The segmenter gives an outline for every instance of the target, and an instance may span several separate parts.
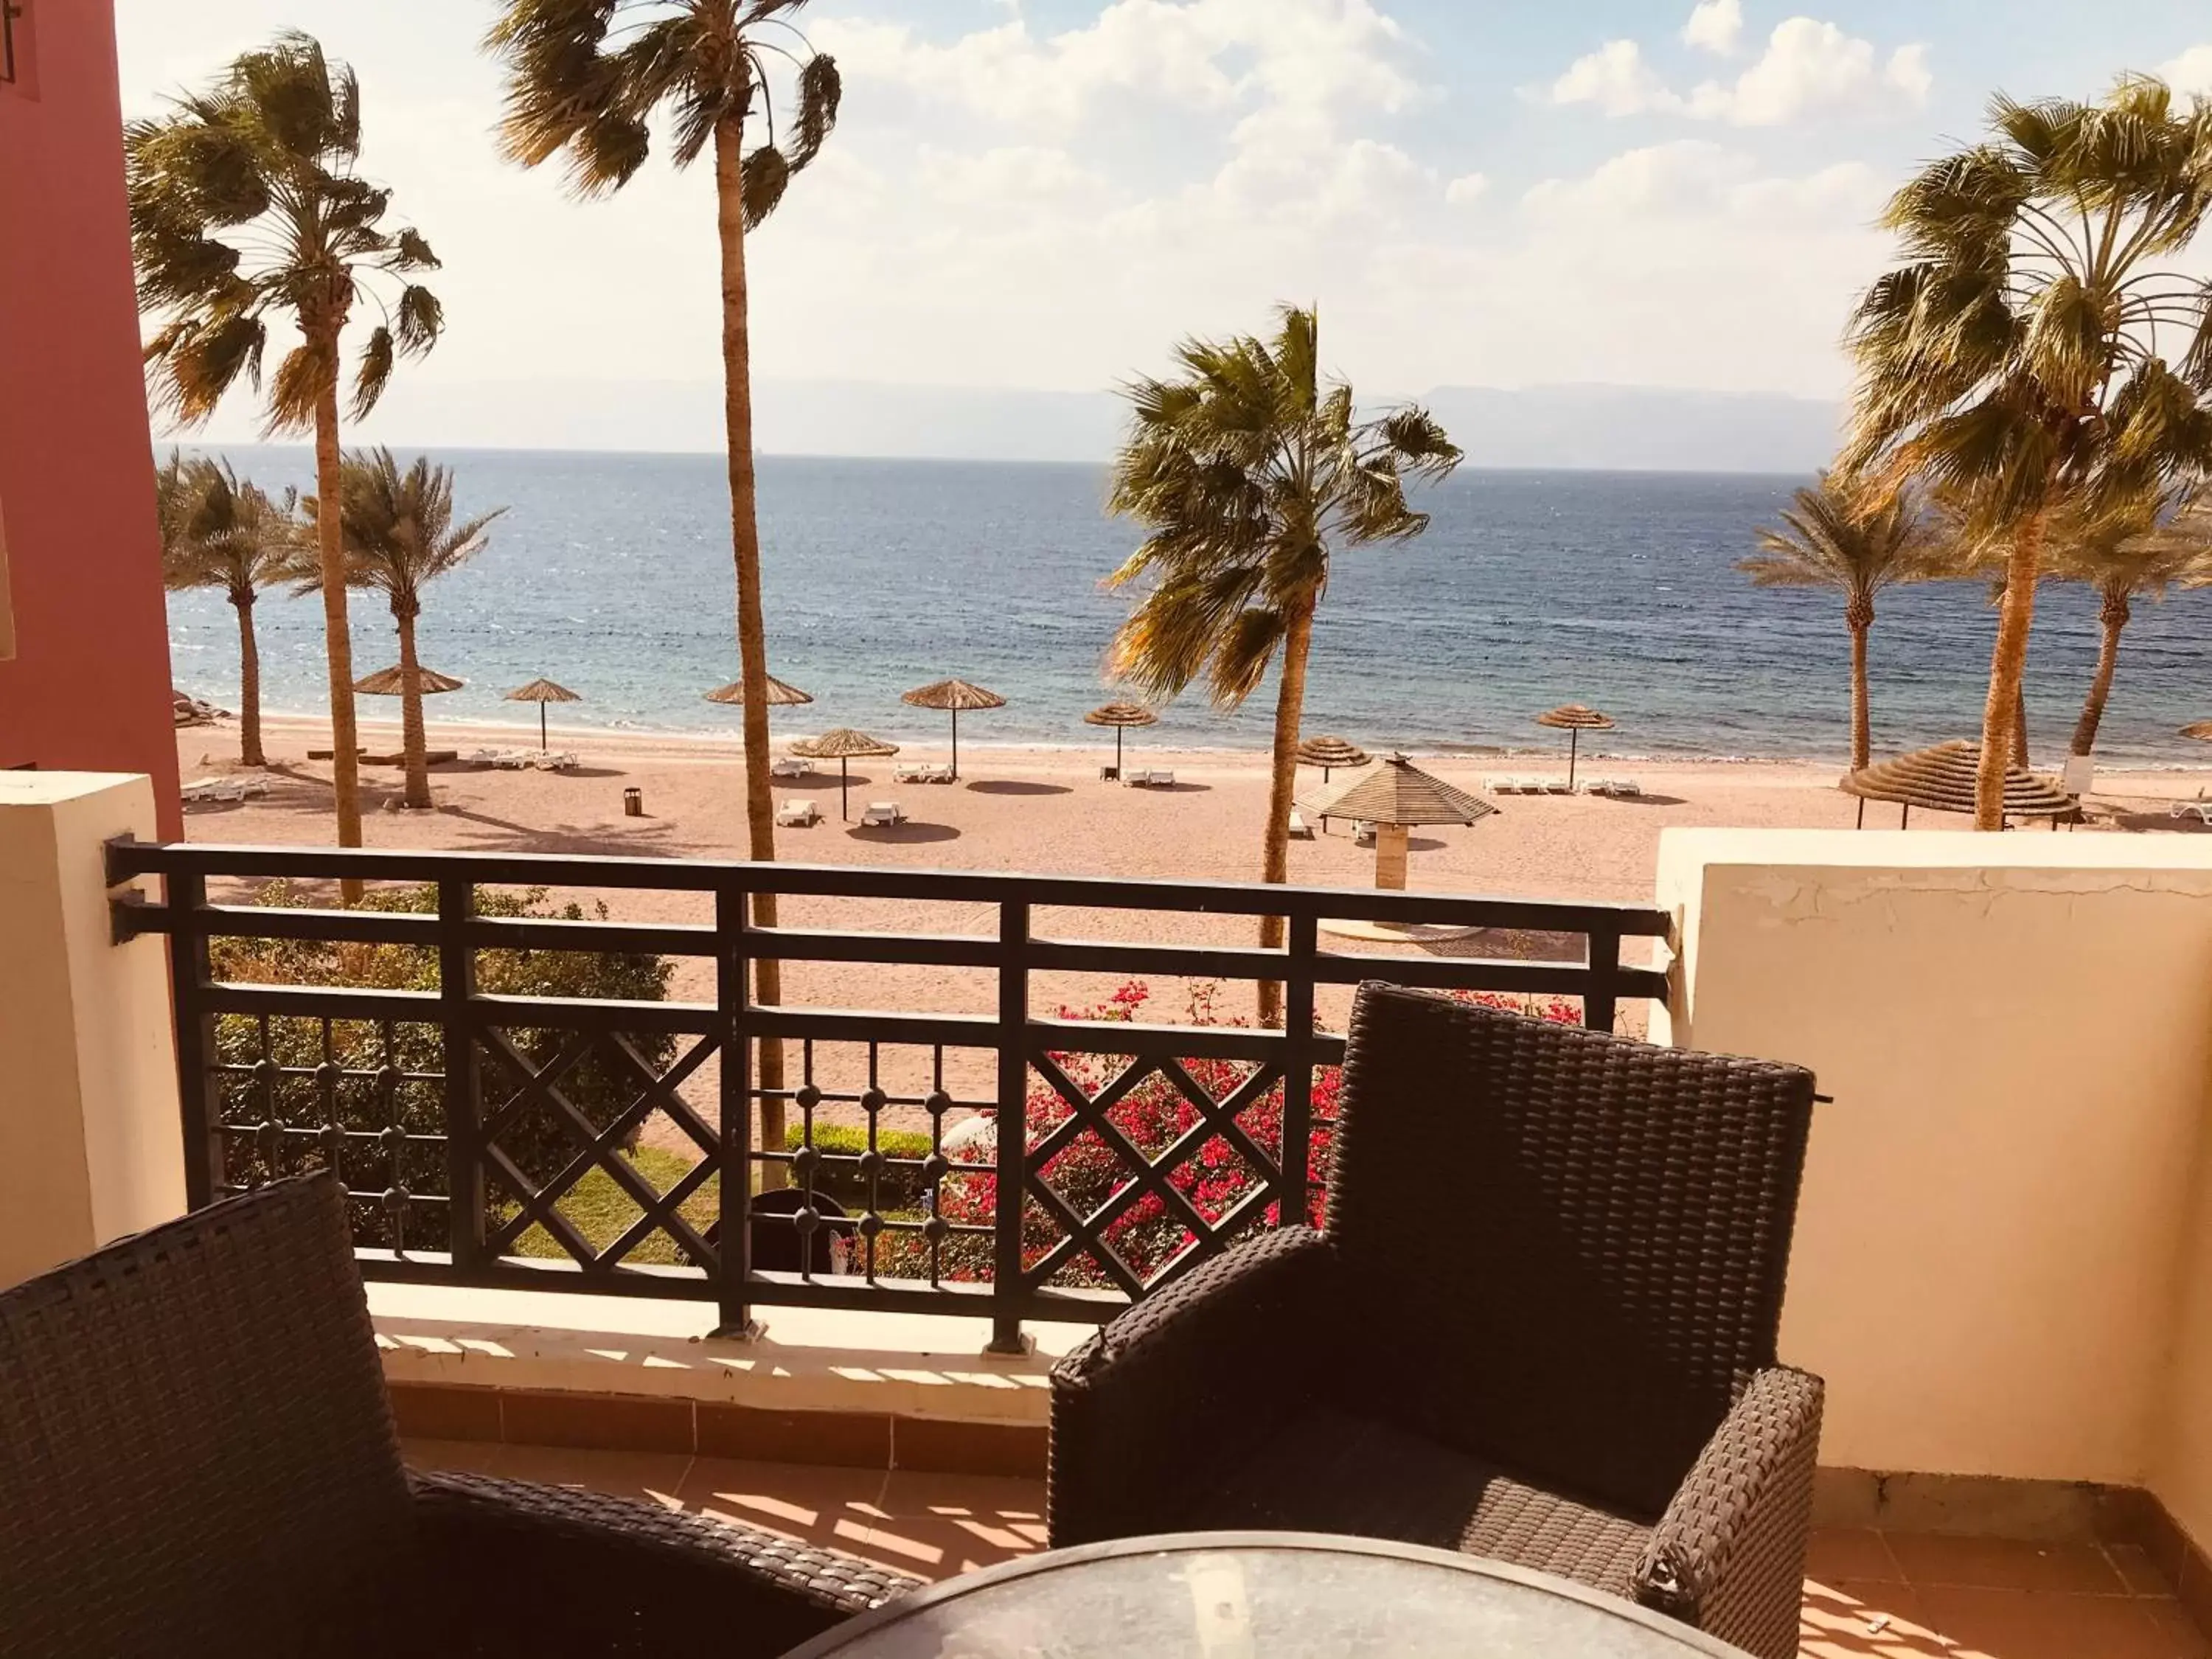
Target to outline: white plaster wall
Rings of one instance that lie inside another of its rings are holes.
[[[0,1287],[15,1283],[119,1236],[180,1213],[185,1202],[167,963],[160,939],[112,943],[104,867],[104,843],[125,833],[151,838],[155,821],[151,783],[143,776],[0,772]]]
[[[1817,1109],[1782,1333],[1784,1358],[1823,1373],[1832,1385],[1823,1462],[1862,1468],[2137,1483],[2186,1440],[2207,1479],[2197,1503],[2212,1517],[2212,1404],[2183,1424],[2172,1409],[2178,1310],[2212,1296],[2204,1277],[2185,1278],[2185,1237],[2196,1226],[2201,1268],[2212,1236],[2196,1200],[2212,1071],[2212,841],[2174,836],[1670,830],[1662,839],[1658,900],[1683,916],[1674,1008],[1659,1032],[1694,1046],[1808,1064],[1835,1101]],[[2212,1307],[2202,1307],[2193,1363],[2212,1380]]]

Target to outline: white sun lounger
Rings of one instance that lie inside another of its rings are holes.
[[[919,783],[930,781],[931,769],[927,763],[917,762],[902,762],[894,765],[894,781],[907,783]]]
[[[954,781],[954,773],[950,763],[925,765],[923,769],[924,776],[923,781],[931,783],[949,785]]]
[[[573,751],[541,752],[527,757],[527,765],[541,770],[564,770],[573,769],[580,764],[580,756]]]
[[[1314,836],[1313,829],[1304,818],[1299,810],[1293,808],[1289,814],[1288,825],[1288,836],[1292,838],[1312,840]]]
[[[771,776],[775,778],[793,778],[810,776],[812,770],[811,762],[795,756],[774,758],[770,767]]]
[[[905,821],[905,815],[896,801],[870,802],[865,808],[861,823],[863,827],[893,827]]]
[[[1583,787],[1586,793],[1614,798],[1636,798],[1642,794],[1640,785],[1636,780],[1622,778],[1594,778],[1585,783]]]
[[[780,827],[811,827],[819,821],[820,815],[816,801],[808,798],[785,799],[777,810],[775,822]]]
[[[2193,801],[2176,800],[2169,805],[2169,817],[2175,819],[2193,818],[2209,827],[2212,827],[2212,800],[2198,800]]]
[[[1172,787],[1176,782],[1176,775],[1173,770],[1163,769],[1152,769],[1133,775],[1133,780],[1149,787]]]
[[[1354,823],[1354,836],[1356,844],[1367,845],[1374,842],[1377,834],[1376,823],[1369,821],[1356,820]]]

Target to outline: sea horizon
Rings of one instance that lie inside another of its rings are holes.
[[[1431,527],[1409,544],[1340,552],[1318,621],[1304,729],[1340,732],[1373,750],[1509,757],[1547,750],[1534,714],[1562,702],[1599,705],[1620,722],[1596,749],[1620,759],[1841,759],[1848,750],[1848,641],[1837,595],[1753,588],[1735,568],[1805,475],[1469,468],[1420,496]],[[962,746],[1085,749],[1098,740],[1083,710],[1130,691],[1104,679],[1100,657],[1129,599],[1099,586],[1140,539],[1137,527],[1103,514],[1103,465],[763,455],[758,469],[770,670],[816,695],[814,706],[776,712],[776,738],[847,724],[922,750],[945,739],[945,717],[899,702],[900,691],[954,674],[998,690],[1011,706],[962,719]],[[507,506],[485,555],[429,590],[419,630],[423,662],[469,684],[427,705],[428,720],[536,728],[535,711],[501,701],[501,691],[543,674],[583,693],[563,730],[737,740],[736,711],[703,702],[704,691],[738,678],[724,461],[713,453],[430,449],[455,471],[460,514]],[[1871,649],[1875,746],[1885,752],[1978,733],[1995,616],[1974,584],[1943,584],[1883,594]],[[2106,763],[2189,768],[2212,759],[2174,731],[2212,711],[2201,642],[2212,629],[2212,592],[2137,605],[2098,752]],[[2037,763],[2055,762],[2070,734],[2099,647],[2094,594],[2056,585],[2041,594],[2027,689]],[[265,711],[314,720],[324,696],[319,605],[275,593],[257,606]],[[235,708],[236,621],[218,593],[170,597],[172,663],[179,688]],[[1186,750],[1261,750],[1269,740],[1273,681],[1232,714],[1187,693],[1139,740]],[[268,487],[313,487],[307,447],[197,445]],[[354,595],[356,667],[366,674],[397,658],[389,617],[374,594]]]

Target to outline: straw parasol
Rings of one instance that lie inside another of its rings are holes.
[[[1118,777],[1121,769],[1123,732],[1127,729],[1157,725],[1158,717],[1153,711],[1141,705],[1117,701],[1086,713],[1084,718],[1085,723],[1095,726],[1115,728],[1116,732],[1116,757],[1114,774]]]
[[[838,759],[841,771],[841,820],[848,818],[848,760],[854,757],[883,757],[898,754],[898,745],[883,741],[851,728],[834,728],[819,737],[791,744],[788,752],[807,759]]]
[[[2179,735],[2187,738],[2212,743],[2212,720],[2197,722],[2180,729]]]
[[[549,748],[546,723],[546,705],[556,702],[566,703],[583,701],[580,695],[547,678],[540,678],[505,695],[504,700],[537,703],[541,708],[541,751]]]
[[[357,680],[353,689],[359,694],[381,696],[401,696],[406,689],[406,677],[401,666],[396,665]],[[418,666],[416,674],[416,688],[422,695],[434,695],[451,692],[463,688],[465,682]]]
[[[1328,781],[1333,769],[1363,767],[1370,763],[1372,757],[1341,737],[1324,735],[1304,739],[1298,746],[1297,757],[1300,763],[1320,766],[1324,771],[1324,784]]]
[[[958,775],[957,732],[959,713],[1003,708],[1007,700],[996,693],[958,678],[949,678],[903,693],[901,701],[910,705],[951,713],[951,772],[956,781]]]
[[[1414,825],[1472,824],[1499,811],[1493,804],[1445,782],[1415,767],[1406,755],[1400,753],[1388,757],[1382,765],[1305,804],[1308,810],[1322,817],[1347,817],[1376,825],[1376,886],[1402,890],[1406,884],[1407,830]]]
[[[1972,816],[1975,810],[1980,747],[1973,742],[1953,740],[1881,762],[1841,779],[1838,788],[1862,799],[1894,803],[1901,805],[1900,827],[1904,827],[1913,807]],[[2006,768],[2004,811],[2007,817],[2049,818],[2054,829],[2060,819],[2076,820],[2081,814],[2078,802],[2051,783],[2015,765]]]
[[[1601,731],[1613,729],[1615,723],[1611,717],[1601,712],[1579,704],[1567,704],[1554,708],[1535,716],[1537,725],[1552,729],[1565,729],[1571,733],[1570,769],[1566,785],[1571,793],[1573,787],[1578,750],[1579,732],[1583,730]]]
[[[769,708],[808,704],[815,701],[811,695],[772,676],[767,678],[768,692],[765,701]],[[743,707],[744,701],[743,681],[738,680],[705,694],[705,700],[718,704]]]

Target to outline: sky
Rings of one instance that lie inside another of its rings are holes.
[[[1092,392],[1163,368],[1177,337],[1261,328],[1279,302],[1318,305],[1326,359],[1366,392],[1599,383],[1833,398],[1849,386],[1838,339],[1850,303],[1889,253],[1875,217],[1914,165],[1974,136],[1990,94],[2092,96],[2123,71],[2155,71],[2212,94],[2212,10],[2192,0],[1810,0],[1812,10],[1756,0],[813,0],[799,19],[844,76],[844,115],[827,149],[750,243],[755,374],[765,386],[803,380]],[[495,152],[500,70],[479,50],[490,0],[117,0],[124,108],[142,116],[282,27],[305,29],[358,69],[364,88],[364,173],[394,191],[394,220],[418,224],[439,254],[448,332],[428,362],[407,367],[364,439],[532,446],[634,422],[651,447],[710,447],[720,334],[710,168],[674,171],[664,147],[617,199],[580,204],[553,167],[526,173]],[[253,435],[253,410],[240,399],[208,429],[221,442]]]

